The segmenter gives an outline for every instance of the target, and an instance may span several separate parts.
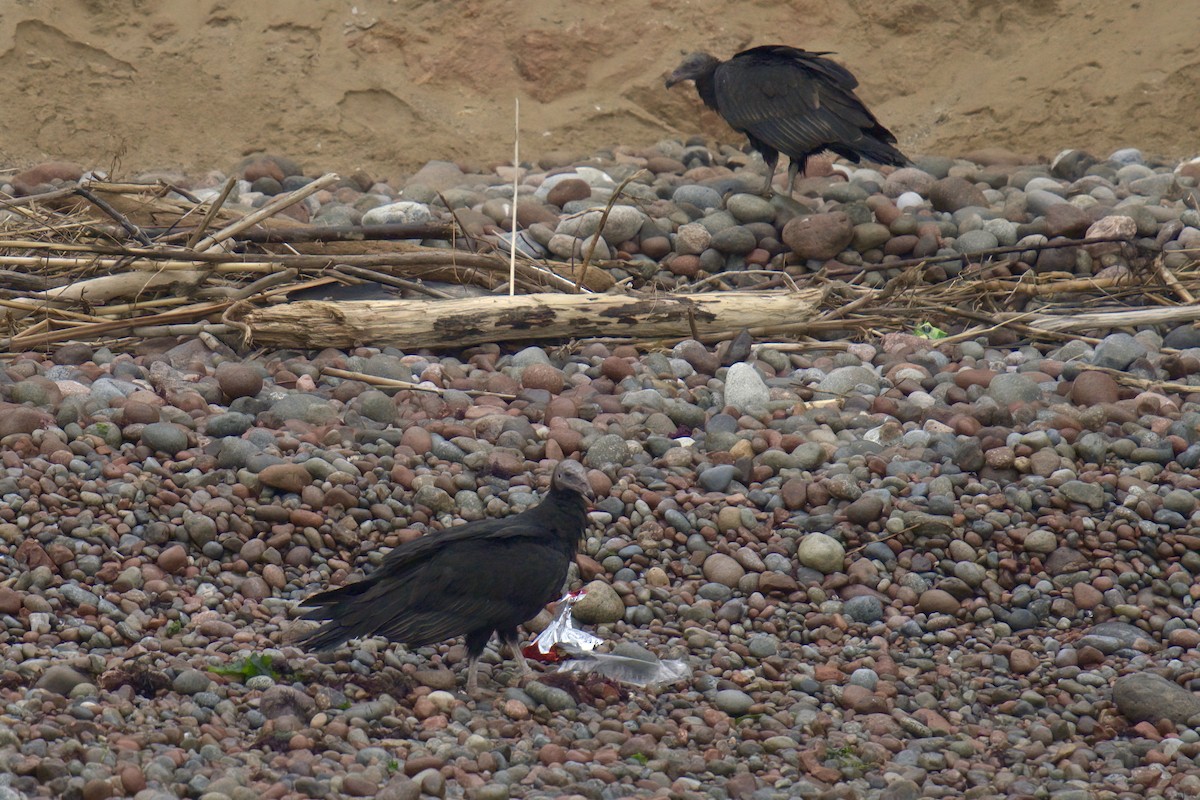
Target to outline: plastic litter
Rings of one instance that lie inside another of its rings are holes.
[[[571,607],[586,594],[586,589],[565,594],[561,599],[559,610],[549,625],[522,649],[526,657],[548,664],[558,663],[558,672],[594,674],[620,682],[642,687],[673,682],[690,674],[686,663],[680,660],[661,660],[646,649],[630,643],[617,643],[611,652],[597,652],[596,648],[605,640],[575,626]]]
[[[616,652],[606,653],[592,651],[563,662],[559,666],[559,672],[592,673],[621,682],[641,687],[674,682],[688,675],[689,669],[684,661],[678,660],[661,660],[651,655],[652,660],[621,654]]]
[[[590,652],[604,640],[575,626],[572,614],[573,605],[586,594],[586,589],[573,592],[569,592],[560,599],[558,612],[548,626],[523,648],[523,654],[528,658],[544,663],[557,663],[575,654]]]

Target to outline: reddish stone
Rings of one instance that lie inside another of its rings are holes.
[[[1044,218],[1048,237],[1063,237],[1074,238],[1084,235],[1092,221],[1085,211],[1069,203],[1063,203],[1055,203],[1047,208]]]
[[[547,192],[546,201],[551,204],[561,208],[568,202],[588,199],[592,193],[591,187],[584,180],[576,178],[567,178],[559,181]]]
[[[71,162],[59,161],[43,163],[15,175],[11,180],[15,192],[19,196],[31,194],[56,181],[64,182],[77,181],[83,175],[83,168]]]
[[[889,708],[885,698],[875,694],[868,688],[855,684],[844,686],[841,701],[843,707],[851,709],[859,713],[886,713]]]
[[[759,574],[758,590],[764,594],[780,594],[787,595],[799,588],[795,579],[785,573],[774,571],[767,571]]]
[[[28,434],[47,426],[53,422],[53,417],[46,413],[28,406],[20,406],[8,404],[0,404],[0,439],[15,433],[24,433]]]
[[[549,364],[531,364],[524,369],[521,375],[521,383],[525,388],[546,390],[552,394],[559,394],[564,388],[565,378],[561,370]]]
[[[687,254],[681,254],[672,258],[664,264],[671,273],[678,276],[689,278],[695,278],[701,271],[701,262],[698,256]]]
[[[1103,594],[1091,585],[1086,583],[1077,583],[1072,588],[1072,596],[1074,604],[1080,609],[1085,610],[1091,610],[1100,605],[1103,601]]]
[[[32,538],[23,540],[17,549],[15,556],[17,562],[25,565],[31,570],[41,566],[53,567],[54,563],[50,556],[38,541]]]
[[[794,510],[804,507],[807,503],[809,486],[808,482],[798,478],[790,478],[781,486],[780,490],[781,498],[786,508]]]
[[[158,568],[169,574],[177,574],[183,570],[187,565],[189,560],[187,552],[183,546],[176,544],[167,548],[160,553],[156,561]]]
[[[134,764],[127,764],[119,768],[118,775],[126,795],[131,796],[143,791],[147,785],[146,779],[140,767]]]
[[[600,367],[601,374],[611,380],[615,383],[633,375],[634,371],[632,365],[625,359],[614,356],[610,356],[603,360]]]
[[[972,206],[987,207],[989,204],[982,190],[977,186],[964,178],[956,176],[952,176],[936,180],[928,189],[928,197],[935,210],[945,212],[953,212],[965,207]]]
[[[789,221],[784,227],[781,234],[782,241],[798,256],[807,259],[825,260],[835,257],[851,243],[854,233],[854,223],[844,211],[833,212],[797,217]]]
[[[259,479],[264,485],[287,492],[298,493],[306,486],[312,483],[312,477],[302,465],[289,463],[267,465],[258,475]]]
[[[1014,673],[1023,675],[1028,674],[1034,671],[1040,662],[1037,656],[1025,649],[1017,648],[1012,651],[1009,655],[1010,665]]]
[[[325,521],[324,517],[320,514],[310,510],[304,509],[293,509],[290,514],[290,522],[298,527],[302,528],[306,527],[319,528]]]
[[[954,381],[955,385],[961,388],[968,388],[971,386],[980,386],[986,389],[997,374],[994,370],[978,368],[967,368],[958,371],[954,375]]]
[[[429,452],[432,446],[432,437],[429,431],[418,425],[409,425],[404,430],[401,436],[400,445],[410,447],[413,451],[419,455],[423,455]]]
[[[1081,406],[1090,406],[1116,403],[1120,398],[1120,388],[1114,379],[1108,374],[1091,370],[1082,372],[1074,381],[1069,395],[1072,402]]]
[[[262,390],[264,382],[261,373],[252,365],[233,362],[224,362],[217,367],[215,375],[222,392],[227,398],[231,400],[243,397],[254,397]]]
[[[919,708],[913,711],[913,717],[931,729],[936,734],[934,735],[948,733],[952,734],[957,732],[957,728],[948,721],[938,712],[932,709],[926,708]]]
[[[921,594],[917,607],[918,611],[925,613],[943,613],[953,615],[960,610],[960,602],[947,592],[940,589],[928,589]]]
[[[540,748],[538,755],[540,762],[547,765],[565,763],[567,754],[566,748],[561,745],[554,743],[547,743]]]
[[[10,587],[0,587],[0,613],[10,615],[14,615],[18,613],[22,607],[23,601],[23,595]]]

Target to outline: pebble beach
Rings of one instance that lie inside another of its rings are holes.
[[[311,798],[735,798],[1046,798],[1064,800],[1200,796],[1200,334],[1189,321],[1103,330],[1035,346],[1004,329],[947,344],[911,333],[714,346],[691,340],[649,350],[618,341],[489,345],[453,350],[244,351],[211,337],[154,339],[112,348],[78,343],[5,357],[0,388],[0,800],[40,797],[235,800]],[[1066,149],[1048,164],[992,149],[961,158],[920,157],[903,169],[816,163],[791,196],[759,197],[761,161],[693,139],[475,172],[438,160],[399,180],[355,173],[286,212],[308,224],[456,223],[506,249],[516,177],[518,246],[530,256],[580,260],[591,248],[621,286],[669,292],[719,280],[728,290],[821,273],[881,288],[923,258],[926,281],[1066,274],[1081,279],[1145,279],[1152,269],[1190,270],[1200,245],[1200,163],[1160,159],[1131,148],[1104,155]],[[460,639],[414,651],[373,638],[318,657],[298,648],[300,599],[363,574],[398,543],[463,522],[517,512],[536,502],[560,458],[581,460],[597,497],[569,588],[589,588],[574,618],[623,654],[684,661],[687,677],[648,687],[566,677],[547,667],[522,684],[512,662],[488,650],[475,699],[463,692],[466,652]],[[252,208],[314,179],[287,157],[253,156],[227,172],[166,178],[204,199],[232,173],[242,178],[234,201]],[[55,162],[0,176],[0,192],[23,197],[79,180],[86,166]],[[326,368],[422,384],[423,390],[395,390],[325,374]],[[633,175],[602,228],[601,213],[619,183]],[[1084,238],[1106,241],[1047,249],[1040,246]]]

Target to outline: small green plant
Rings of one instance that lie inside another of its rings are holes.
[[[914,334],[921,338],[935,340],[947,338],[948,334],[943,330],[935,326],[931,323],[927,321],[923,321],[914,327]]]
[[[393,758],[388,760],[385,765],[387,770],[389,774],[393,774],[399,771],[401,766],[398,759]]]
[[[826,753],[826,763],[831,765],[843,771],[849,771],[856,774],[862,773],[866,766],[858,754],[856,748],[850,745],[844,745],[840,747],[828,749]]]
[[[239,678],[243,683],[254,676],[265,675],[277,680],[279,676],[278,672],[272,666],[272,657],[268,655],[253,654],[229,666],[210,666],[209,670],[221,676]]]
[[[178,634],[182,631],[183,626],[180,620],[176,619],[172,619],[167,623],[165,630],[167,636],[174,636]]]
[[[628,757],[630,760],[635,762],[642,766],[644,766],[648,763],[649,759],[645,754],[639,753],[635,753]]]

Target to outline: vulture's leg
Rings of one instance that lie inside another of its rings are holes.
[[[761,191],[760,195],[768,197],[773,194],[772,184],[779,157],[778,152],[774,152],[771,157],[764,159],[767,167],[767,172],[765,182]]]
[[[532,675],[532,670],[522,652],[518,642],[518,636],[516,630],[511,630],[499,631],[498,635],[511,654],[521,672],[522,679],[526,678]]]
[[[789,157],[787,192],[789,198],[793,193],[795,180],[798,174],[804,169],[806,161],[804,158],[798,159],[794,157]]]
[[[468,694],[476,697],[478,690],[478,662],[492,633],[490,629],[470,631],[466,636],[466,645],[468,653],[468,674],[466,688]]]
[[[753,137],[748,136],[752,148],[761,154],[767,169],[766,179],[762,189],[759,193],[761,196],[769,197],[773,194],[772,185],[774,175],[779,159],[779,151]]]
[[[469,659],[468,675],[466,685],[466,690],[469,696],[476,696],[478,692],[477,672],[478,664],[478,658],[472,655]]]

